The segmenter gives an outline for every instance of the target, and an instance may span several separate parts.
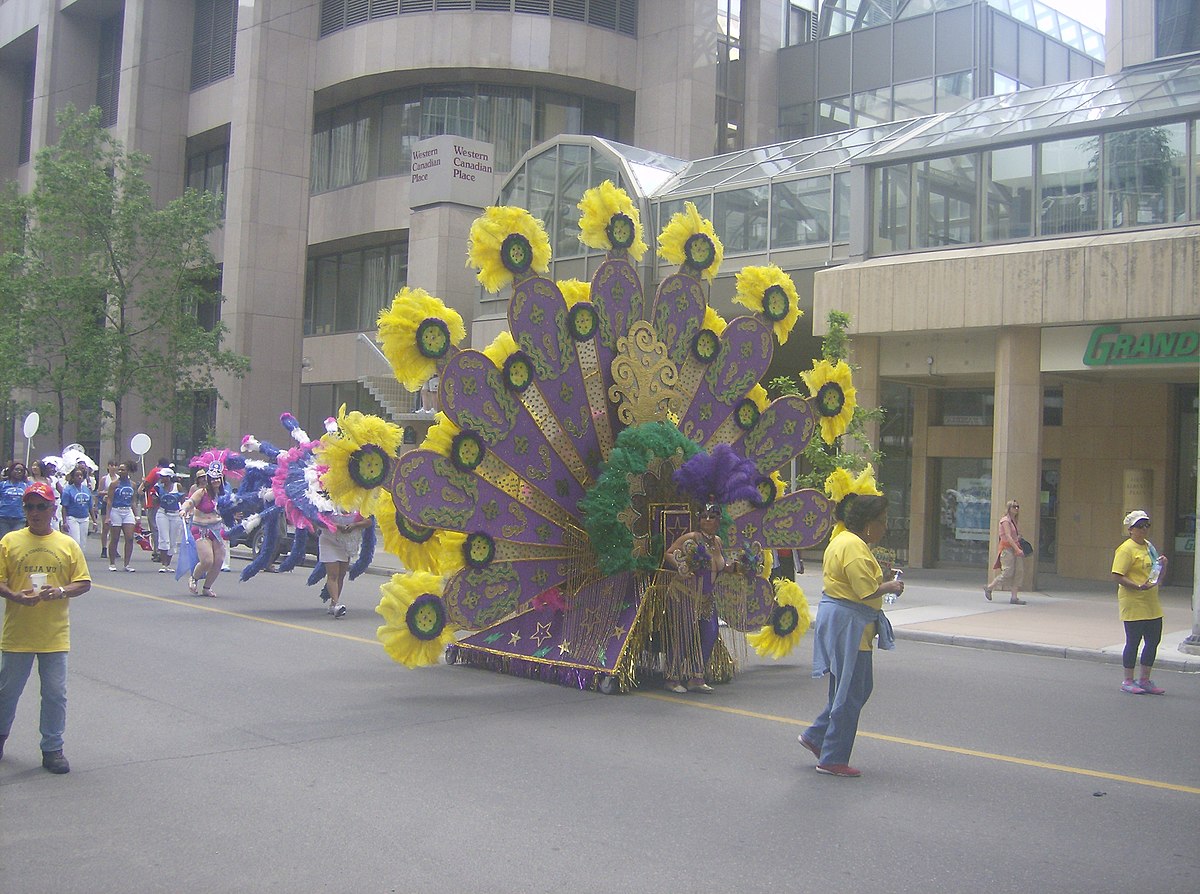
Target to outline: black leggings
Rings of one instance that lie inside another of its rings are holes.
[[[1153,666],[1161,636],[1163,618],[1132,621],[1124,621],[1126,640],[1122,658],[1123,667],[1129,671],[1134,668],[1139,642],[1144,640],[1140,664],[1148,669]]]

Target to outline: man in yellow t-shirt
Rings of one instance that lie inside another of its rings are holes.
[[[27,489],[22,499],[27,525],[0,538],[0,594],[6,601],[3,631],[0,635],[0,758],[14,719],[17,705],[37,657],[41,689],[40,733],[44,768],[55,774],[69,773],[69,764],[62,753],[66,716],[66,677],[69,646],[68,600],[90,590],[90,575],[83,553],[74,539],[51,528],[55,496],[48,484],[36,482]]]

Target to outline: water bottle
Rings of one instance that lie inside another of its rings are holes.
[[[889,592],[884,595],[884,602],[887,604],[895,604],[900,597],[900,593],[895,593]],[[895,569],[893,575],[893,580],[898,581],[902,580],[903,574],[902,569]]]

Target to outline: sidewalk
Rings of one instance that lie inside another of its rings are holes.
[[[905,569],[905,592],[897,603],[885,607],[897,638],[1007,651],[1025,652],[1119,664],[1124,644],[1123,628],[1118,616],[1115,584],[1039,575],[1039,590],[1019,594],[1028,603],[1023,606],[1009,605],[1009,593],[994,592],[994,602],[984,600],[982,574],[936,569]],[[1164,629],[1155,667],[1177,671],[1200,672],[1200,656],[1181,652],[1178,645],[1192,632],[1191,590],[1183,587],[1164,587],[1159,591],[1164,610]],[[809,562],[808,573],[798,579],[813,604],[819,597],[819,566]]]

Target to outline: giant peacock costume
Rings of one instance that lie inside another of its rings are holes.
[[[711,226],[690,204],[663,229],[658,254],[680,267],[647,299],[634,265],[647,249],[637,212],[626,194],[607,182],[583,196],[580,240],[608,254],[589,284],[559,285],[547,277],[551,250],[541,224],[521,208],[488,208],[472,227],[469,256],[485,289],[495,292],[512,285],[508,330],[483,351],[456,349],[465,334],[459,315],[420,289],[404,289],[380,318],[379,339],[399,381],[415,391],[431,374],[440,374],[440,414],[422,446],[391,460],[390,480],[374,507],[384,544],[413,571],[396,575],[382,587],[380,639],[394,659],[412,667],[446,660],[586,688],[624,691],[660,674],[683,651],[700,658],[710,683],[729,680],[734,664],[725,643],[693,635],[697,619],[720,617],[761,653],[778,657],[794,644],[808,623],[807,605],[795,584],[769,581],[770,549],[815,547],[831,533],[834,501],[816,489],[787,493],[778,473],[817,435],[832,442],[847,426],[856,400],[846,364],[819,364],[804,378],[813,397],[786,396],[769,403],[760,380],[800,314],[794,284],[775,266],[748,268],[739,274],[736,300],[749,311],[727,323],[707,305],[706,291],[721,263],[723,249]],[[725,562],[715,574],[680,576],[663,553],[680,535],[693,530],[704,506],[718,505]],[[352,497],[329,488],[334,500],[348,506]]]

